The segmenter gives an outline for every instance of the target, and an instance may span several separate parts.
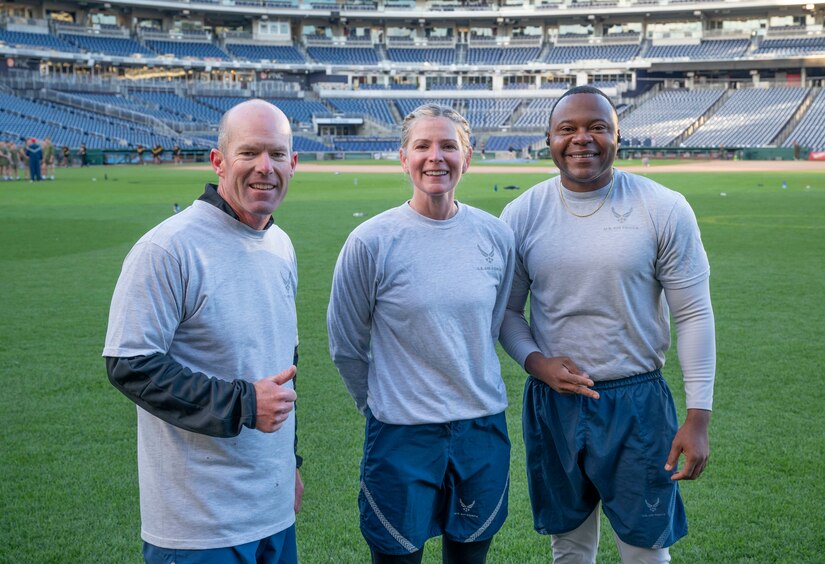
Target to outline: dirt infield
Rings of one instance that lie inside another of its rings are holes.
[[[657,164],[653,166],[619,166],[620,169],[630,172],[666,173],[683,172],[731,172],[814,171],[825,172],[825,161],[696,161],[696,162],[673,164]],[[326,163],[298,163],[301,172],[328,172],[326,171],[353,173],[391,173],[400,172],[400,165],[350,165],[332,162]],[[469,173],[486,172],[508,174],[531,173],[557,173],[558,169],[548,161],[548,166],[535,166],[477,165],[470,168]]]
[[[776,172],[780,171],[797,172],[825,172],[825,161],[701,161],[673,164],[663,164],[657,163],[652,166],[632,165],[618,166],[622,170],[637,173],[673,173],[696,172],[726,173],[731,172]],[[400,164],[374,164],[364,165],[346,164],[340,161],[309,162],[303,163],[299,161],[298,169],[302,172],[364,173],[400,173]],[[519,166],[476,164],[470,168],[469,173],[479,173],[483,172],[507,174],[536,173],[554,174],[559,171],[549,160],[546,166]],[[208,170],[212,166],[204,164],[178,167],[182,169]]]

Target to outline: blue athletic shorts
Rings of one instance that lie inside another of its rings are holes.
[[[536,530],[543,534],[559,534],[572,531],[584,522],[601,500],[604,511],[619,538],[630,545],[647,548],[666,548],[687,534],[687,522],[678,484],[664,468],[678,424],[674,403],[666,382],[660,372],[656,371],[621,379],[595,383],[601,399],[596,400],[579,395],[560,394],[539,380],[529,377],[526,383],[523,401],[523,430],[527,459],[528,485]]]
[[[163,548],[144,542],[143,551],[145,561],[150,564],[297,564],[296,530],[294,525],[285,530],[260,540],[235,546],[213,549],[191,550],[171,549]]]
[[[439,424],[405,425],[384,424],[367,412],[364,451],[361,466],[361,489],[359,495],[362,534],[374,551],[386,554],[402,555],[420,550],[428,538],[441,535],[458,542],[475,542],[489,539],[500,529],[507,515],[508,501],[510,445],[504,413],[470,420],[462,420]]]

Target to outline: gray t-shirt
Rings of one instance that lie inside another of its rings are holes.
[[[646,178],[615,170],[615,186],[601,209],[590,217],[575,217],[565,209],[559,190],[572,211],[582,216],[594,210],[608,194],[609,186],[587,193],[570,192],[561,186],[559,176],[542,182],[512,201],[502,213],[502,218],[515,231],[517,258],[513,288],[501,337],[503,347],[522,367],[529,353],[539,351],[547,357],[568,356],[595,381],[609,380],[647,372],[663,367],[670,342],[669,313],[663,290],[685,288],[709,278],[709,266],[694,213],[682,195]],[[524,320],[524,306],[530,294],[530,324]]]
[[[412,425],[475,418],[503,412],[508,402],[495,349],[510,287],[514,262],[512,230],[494,216],[462,204],[454,217],[441,221],[423,217],[406,203],[364,222],[348,237],[336,264],[328,313],[330,354],[359,410],[369,409],[383,423]]]
[[[223,380],[243,379],[251,382],[282,371],[291,366],[298,333],[295,306],[297,270],[293,247],[287,235],[275,225],[264,231],[255,231],[210,204],[200,200],[143,235],[126,258],[113,297],[103,356],[128,357],[164,352],[189,369]],[[217,438],[184,430],[167,423],[138,407],[138,462],[143,540],[163,548],[206,549],[245,544],[279,532],[294,524],[294,413],[278,432],[267,434],[245,427],[236,438]]]

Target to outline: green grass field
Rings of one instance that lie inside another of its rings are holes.
[[[135,443],[135,407],[107,382],[101,354],[111,294],[124,257],[138,236],[171,214],[173,201],[187,206],[214,177],[210,172],[147,167],[60,170],[58,181],[37,184],[0,182],[0,386],[0,562],[141,562]],[[698,482],[682,484],[691,527],[689,536],[673,547],[674,562],[822,562],[825,557],[825,422],[822,379],[825,362],[825,173],[655,174],[649,176],[685,194],[696,211],[712,266],[711,282],[717,323],[718,365],[709,468]],[[301,351],[298,388],[300,438],[306,488],[303,511],[298,517],[299,550],[303,563],[370,561],[359,531],[356,500],[363,425],[327,354],[325,315],[333,263],[346,236],[362,220],[406,200],[411,190],[401,174],[300,173],[300,169],[275,220],[291,235],[298,254]],[[521,443],[520,402],[523,374],[508,357],[501,356],[512,407],[508,410],[513,447],[510,516],[490,549],[490,563],[549,562],[549,541],[532,530]],[[541,174],[489,174],[478,166],[465,177],[458,189],[458,199],[496,214],[520,192],[491,188],[516,183],[524,189],[543,179]],[[683,417],[685,400],[674,350],[665,371]],[[618,562],[609,526],[602,527],[601,562]],[[439,541],[429,542],[425,562],[439,562]]]

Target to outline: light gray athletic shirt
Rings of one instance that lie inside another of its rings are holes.
[[[128,357],[164,352],[189,369],[223,380],[242,379],[252,382],[280,372],[291,366],[298,335],[295,305],[297,270],[293,247],[287,235],[275,225],[262,232],[252,229],[211,204],[200,200],[142,236],[127,256],[114,293],[103,356]],[[207,549],[245,544],[277,533],[294,524],[294,411],[280,431],[268,434],[246,427],[234,438],[219,438],[191,432],[167,423],[138,407],[138,462],[143,540],[164,548]]]
[[[560,185],[560,176],[542,182],[512,201],[502,213],[502,219],[513,228],[516,240],[516,271],[508,310],[500,333],[503,347],[522,367],[528,355],[536,350],[549,357],[568,356],[595,381],[617,379],[662,368],[670,342],[669,308],[664,294],[694,287],[707,289],[709,265],[695,217],[685,197],[646,178],[615,169],[615,185],[603,207],[590,217],[575,217],[564,208],[559,189],[571,210],[580,215],[594,211],[607,195],[610,185],[588,193],[571,192]],[[698,345],[687,347],[693,356],[704,356],[699,363],[681,362],[702,367],[684,372],[689,407],[711,408],[716,355],[711,312],[704,312]],[[524,307],[529,293],[530,301],[530,321],[525,320]],[[706,300],[698,299],[702,309],[710,309],[709,294]]]
[[[367,407],[380,422],[405,425],[436,423],[482,417],[502,412],[508,404],[496,347],[512,279],[514,262],[513,233],[502,221],[482,211],[460,203],[457,214],[446,220],[433,220],[419,214],[407,203],[368,220],[352,231],[339,256],[334,273],[328,316],[330,355],[359,410],[366,414]]]

